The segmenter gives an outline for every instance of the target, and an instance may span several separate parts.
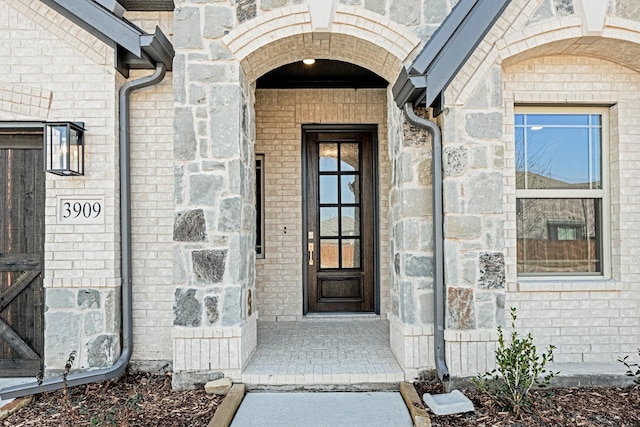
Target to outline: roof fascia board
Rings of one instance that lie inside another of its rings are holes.
[[[467,17],[478,1],[479,0],[461,0],[445,19],[441,25],[431,37],[421,52],[412,64],[409,74],[413,75],[418,74],[424,74],[427,70],[427,68],[432,62],[442,51],[446,46],[450,39],[451,35],[455,33]]]
[[[175,5],[174,1],[170,0],[118,0],[125,8],[128,11],[172,11],[175,9]]]
[[[75,23],[104,42],[109,45],[117,44],[140,58],[142,50],[140,44],[141,31],[136,29],[126,21],[118,17],[97,3],[91,0],[39,0]]]
[[[453,34],[444,48],[427,69],[427,91],[425,99],[426,104],[430,106],[452,81],[499,17],[510,0],[480,0],[467,16],[466,20],[459,27],[457,31]],[[486,23],[483,27],[478,23]]]
[[[140,45],[144,53],[145,53],[156,63],[164,63],[168,71],[172,71],[173,60],[175,53],[173,46],[169,40],[158,26],[156,26],[154,35],[144,33],[140,38]]]
[[[441,94],[453,79],[494,24],[511,0],[460,0],[411,65],[402,70],[392,89],[396,104],[401,107],[408,102],[416,103],[424,99],[427,107],[431,107],[434,102],[442,99]],[[419,76],[425,77],[426,81],[415,78]]]
[[[426,96],[427,79],[425,74],[420,74],[415,76],[411,76],[407,68],[403,67],[395,83],[392,88],[392,92],[396,101],[403,100],[398,105],[400,108],[404,103],[409,102],[416,104],[420,101],[415,97],[421,94]]]

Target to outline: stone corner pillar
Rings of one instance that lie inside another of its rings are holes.
[[[172,333],[174,345],[174,375],[182,378],[181,383],[196,382],[207,376],[211,379],[220,373],[238,380],[257,343],[257,314],[255,308],[255,202],[253,93],[238,61],[221,51],[220,39],[234,24],[233,8],[226,5],[200,7],[198,2],[188,2],[174,15],[176,35],[176,69],[180,70],[181,78],[174,81],[174,156],[175,160],[174,231],[174,327]]]
[[[392,182],[390,200],[390,225],[392,260],[391,310],[388,316],[390,324],[390,343],[391,349],[404,371],[407,380],[412,380],[421,371],[434,368],[433,351],[433,262],[432,175],[431,142],[427,131],[408,125],[399,109],[392,105],[389,114],[390,129],[389,136],[389,153],[392,166]]]

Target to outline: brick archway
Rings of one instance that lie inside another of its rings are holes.
[[[578,28],[559,28],[554,30],[542,32],[532,31],[521,33],[521,37],[512,39],[509,43],[498,47],[504,68],[522,61],[542,56],[555,55],[564,55],[583,56],[606,60],[632,69],[640,72],[640,33],[630,28],[609,28],[604,30],[602,36],[594,37],[583,37]]]
[[[601,33],[585,35],[587,22],[579,16],[570,16],[526,26],[526,19],[519,18],[531,16],[533,2],[523,6],[513,3],[500,18],[458,74],[448,89],[446,99],[455,104],[464,104],[471,96],[493,67],[498,66],[504,68],[525,60],[543,56],[556,55],[582,56],[607,60],[640,72],[640,33],[637,22],[613,16],[606,16]]]
[[[309,57],[338,60],[350,62],[368,69],[390,81],[395,79],[402,65],[420,45],[420,39],[408,29],[380,15],[357,8],[339,5],[333,17],[330,33],[313,33],[311,15],[307,4],[283,8],[263,15],[238,27],[225,36],[222,40],[240,62],[248,80],[252,82],[265,73],[280,66]]]

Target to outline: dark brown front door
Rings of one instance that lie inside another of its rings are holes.
[[[374,165],[375,153],[374,141],[375,133],[371,130],[347,131],[312,130],[305,128],[304,137],[306,161],[305,175],[306,195],[305,263],[307,283],[307,312],[375,312],[375,288],[375,207],[376,185]]]
[[[42,151],[42,132],[30,133],[26,131],[6,134],[0,129],[0,231],[0,377],[21,376],[36,376],[40,370],[43,351],[43,292],[42,274],[44,234],[44,210],[45,190]]]

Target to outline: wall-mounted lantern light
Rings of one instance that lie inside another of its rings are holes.
[[[49,122],[44,124],[44,149],[45,171],[54,174],[64,176],[73,176],[84,175],[84,123],[80,122]]]

